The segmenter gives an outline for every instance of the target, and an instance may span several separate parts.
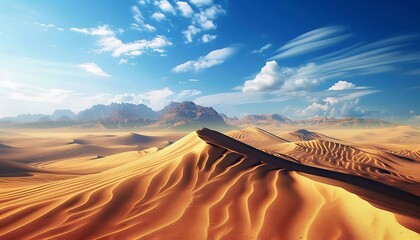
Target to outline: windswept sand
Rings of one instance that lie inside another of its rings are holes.
[[[420,226],[419,183],[419,158],[413,146],[408,149],[385,149],[342,141],[317,132],[299,131],[275,135],[257,128],[230,131],[227,135],[205,129],[191,133],[170,145],[176,136],[155,136],[139,134],[118,134],[73,136],[63,138],[24,136],[0,138],[0,239],[257,239],[419,239]]]

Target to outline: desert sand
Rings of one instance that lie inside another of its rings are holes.
[[[18,134],[0,133],[0,239],[230,239],[419,239],[420,227],[420,151],[418,129],[404,127],[375,130],[373,135],[366,130],[319,130],[267,131],[253,127],[231,131],[224,134],[208,129],[197,130],[181,138],[182,133],[127,133],[123,132],[75,133],[62,133],[22,132]]]

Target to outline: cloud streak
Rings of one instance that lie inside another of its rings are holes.
[[[205,56],[201,57],[196,60],[191,60],[184,63],[178,65],[172,69],[172,72],[176,73],[187,72],[191,72],[198,71],[213,67],[214,66],[219,65],[225,62],[225,60],[232,56],[235,53],[236,49],[232,47],[228,47],[224,48],[212,51]]]
[[[326,27],[322,28],[316,29],[301,35],[298,37],[290,41],[286,44],[280,48],[275,51],[280,53],[270,58],[270,60],[290,57],[300,55],[311,52],[321,49],[326,48],[348,39],[351,35],[342,33],[345,28],[339,27]]]
[[[111,77],[111,75],[103,71],[96,63],[91,62],[89,63],[85,63],[77,65],[79,67],[85,70],[85,71],[101,77]]]

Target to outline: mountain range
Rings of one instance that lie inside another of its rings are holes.
[[[279,114],[271,114],[247,115],[239,119],[235,117],[231,118],[222,113],[219,113],[211,107],[204,107],[189,101],[183,102],[172,102],[159,111],[155,111],[143,104],[119,103],[114,103],[107,105],[95,105],[88,109],[81,111],[77,114],[69,110],[57,110],[50,115],[40,114],[26,114],[15,117],[0,118],[0,126],[5,127],[23,127],[48,128],[72,126],[101,126],[107,128],[124,128],[141,127],[183,129],[207,127],[227,129],[237,127],[258,126],[262,127],[267,126],[276,127],[299,126],[315,126],[333,128],[368,128],[391,127],[396,125],[382,120],[374,119],[350,118],[316,117],[303,120],[295,121]]]

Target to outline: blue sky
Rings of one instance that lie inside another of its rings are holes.
[[[349,116],[378,118],[396,121],[418,121],[420,112],[420,14],[420,4],[415,1],[348,1],[268,1],[190,0],[74,1],[39,1],[0,1],[0,117],[29,113],[50,113],[56,109],[70,109],[76,112],[96,104],[107,104],[113,102],[145,103],[157,111],[171,101],[192,100],[201,105],[210,106],[230,116],[265,113],[279,113],[294,119],[322,116],[342,117]]]

